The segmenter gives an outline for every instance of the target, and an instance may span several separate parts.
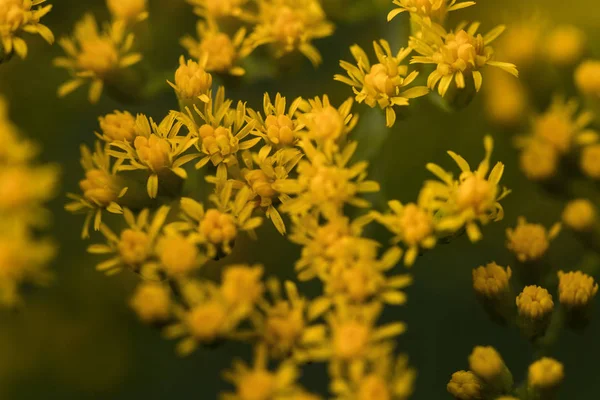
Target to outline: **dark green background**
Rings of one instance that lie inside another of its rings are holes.
[[[124,106],[104,97],[98,105],[88,105],[85,89],[59,101],[55,95],[58,85],[67,79],[65,72],[51,67],[52,58],[61,54],[59,46],[49,47],[38,38],[30,38],[30,54],[25,61],[15,59],[0,68],[0,93],[9,99],[13,119],[28,136],[43,143],[43,160],[59,163],[63,171],[63,194],[51,204],[55,219],[52,231],[62,250],[53,267],[57,277],[53,287],[26,292],[27,307],[17,311],[0,311],[0,399],[212,399],[227,386],[220,378],[220,371],[230,365],[233,356],[249,357],[248,345],[234,344],[211,350],[199,350],[183,360],[174,354],[174,343],[163,339],[159,332],[139,323],[126,304],[137,278],[127,273],[108,278],[93,270],[96,259],[87,255],[79,234],[83,218],[63,212],[64,192],[76,190],[81,175],[78,148],[81,143],[92,144],[98,116],[119,108],[142,112],[159,119],[177,105],[174,95],[168,88],[150,104]],[[385,196],[403,201],[414,200],[423,180],[430,177],[423,165],[430,160],[450,169],[455,167],[445,151],[452,148],[474,164],[483,156],[482,139],[485,133],[493,133],[496,141],[494,159],[506,162],[505,184],[515,191],[504,202],[506,220],[484,228],[484,241],[472,246],[465,237],[421,257],[412,270],[416,282],[408,289],[409,305],[387,311],[384,318],[405,320],[410,330],[398,340],[399,349],[408,353],[419,372],[414,399],[428,400],[449,398],[444,388],[452,372],[467,367],[467,357],[475,344],[490,344],[499,350],[518,381],[522,379],[532,356],[532,348],[514,329],[500,328],[489,321],[471,292],[471,268],[494,260],[505,266],[513,261],[504,247],[504,228],[514,225],[519,214],[548,226],[559,218],[563,202],[550,197],[520,174],[508,132],[495,131],[485,122],[479,98],[467,108],[454,114],[444,113],[425,100],[417,101],[411,116],[387,131],[381,113],[359,106],[354,109],[363,117],[355,133],[372,157],[372,176],[381,182]],[[251,107],[260,107],[263,92],[280,92],[289,97],[329,94],[336,105],[351,94],[349,87],[331,80],[339,72],[338,59],[350,59],[348,47],[355,42],[369,48],[371,41],[383,36],[401,45],[402,17],[386,25],[387,1],[382,9],[366,6],[373,13],[361,22],[340,22],[334,36],[316,42],[324,55],[324,64],[316,71],[304,60],[275,79],[228,86],[228,97],[246,100]],[[596,399],[600,394],[598,375],[600,313],[596,307],[595,317],[585,334],[565,333],[550,354],[565,363],[566,377],[561,399]],[[176,43],[181,35],[194,32],[195,18],[183,0],[150,0],[153,52],[147,57],[157,70],[174,70],[182,50]],[[232,259],[263,263],[269,273],[292,278],[292,265],[299,251],[268,226],[260,230],[260,242],[242,244]],[[554,21],[573,23],[590,33],[593,53],[600,55],[598,6],[595,1],[535,1]],[[75,21],[86,11],[93,10],[103,18],[108,18],[102,1],[53,0],[54,8],[44,21],[58,37],[70,32]],[[484,20],[484,31],[498,23],[509,24],[524,13],[522,1],[481,1],[477,7],[461,12],[459,17]],[[550,260],[559,267],[569,269],[578,264],[583,250],[569,233],[563,232],[550,248]],[[310,390],[322,390],[325,384],[324,367],[310,367],[302,381]],[[359,0],[344,2],[355,5]]]

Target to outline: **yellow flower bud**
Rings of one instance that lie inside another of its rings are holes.
[[[140,160],[150,168],[153,172],[157,172],[171,165],[170,155],[171,147],[169,143],[165,138],[161,138],[155,135],[152,135],[148,138],[141,136],[136,137],[134,141],[134,146]]]
[[[582,57],[585,50],[586,42],[586,37],[584,32],[575,26],[569,25],[563,25],[553,29],[545,40],[545,51],[547,56],[551,63],[560,66],[571,66],[578,62]]]
[[[333,351],[336,357],[346,360],[354,359],[362,356],[368,347],[369,338],[371,333],[371,327],[367,324],[356,321],[348,321],[336,326],[333,333],[332,346],[333,344]]]
[[[408,246],[416,245],[422,242],[432,234],[434,229],[432,216],[414,203],[408,203],[403,208],[402,215],[399,217],[398,222],[402,229],[402,239]]]
[[[533,363],[529,366],[528,375],[528,383],[531,388],[544,390],[554,389],[560,385],[564,378],[564,368],[562,364],[555,359],[544,357]]]
[[[147,259],[151,251],[150,240],[147,234],[143,232],[130,229],[125,229],[121,234],[119,243],[118,244],[119,253],[123,261],[130,266],[138,266]]]
[[[85,198],[101,207],[105,207],[117,200],[119,192],[115,177],[104,170],[98,169],[94,169],[86,172],[86,178],[79,183],[81,189]]]
[[[110,12],[115,19],[123,20],[127,22],[132,22],[139,18],[146,12],[147,6],[147,0],[107,0],[107,6]]]
[[[463,209],[473,209],[477,213],[482,213],[489,208],[490,204],[492,204],[496,201],[497,185],[476,174],[474,174],[461,181],[457,189],[456,202],[459,207]]]
[[[190,241],[179,235],[162,236],[157,243],[157,251],[162,265],[167,273],[171,276],[186,275],[199,266],[199,251],[196,245]]]
[[[547,180],[555,176],[557,172],[559,160],[558,153],[554,147],[548,142],[540,140],[534,140],[527,145],[527,146],[520,155],[520,166],[522,171],[528,179],[535,181],[540,181]]]
[[[506,230],[507,238],[507,248],[513,252],[519,261],[523,262],[534,261],[538,260],[543,257],[549,247],[550,240],[557,236],[560,231],[560,224],[554,224],[549,233],[545,227],[539,224],[527,223],[524,217],[520,217],[516,228],[512,229],[510,228]]]
[[[100,127],[104,136],[113,141],[122,141],[133,142],[133,141],[137,135],[136,126],[136,118],[127,111],[124,112],[117,111],[99,118]]]
[[[344,121],[338,110],[330,105],[328,105],[320,109],[315,110],[311,113],[307,124],[310,132],[317,140],[337,140],[342,134],[345,127]]]
[[[391,400],[392,398],[387,382],[380,376],[376,374],[372,373],[361,379],[358,387],[357,400]]]
[[[102,37],[96,36],[80,42],[81,52],[76,57],[76,65],[79,70],[92,72],[99,77],[104,77],[114,70],[118,68],[119,52],[114,43],[107,37]]]
[[[200,53],[205,55],[207,60],[205,67],[207,71],[226,72],[232,68],[237,56],[236,50],[230,37],[223,33],[215,33],[217,34],[205,36],[199,45],[200,49]]]
[[[489,385],[497,390],[507,391],[512,389],[513,381],[512,375],[508,369],[499,353],[492,346],[476,346],[469,357],[469,366],[472,372]]]
[[[221,334],[225,328],[227,319],[228,311],[223,303],[216,301],[208,301],[208,302],[200,304],[192,308],[187,314],[185,321],[192,337],[200,341],[209,342],[213,340]]]
[[[265,370],[255,370],[243,375],[238,384],[237,393],[239,400],[268,400],[272,398],[277,389],[277,379],[273,374]]]
[[[564,209],[562,215],[562,220],[564,224],[575,231],[582,232],[592,230],[597,220],[597,214],[596,209],[592,202],[586,199],[576,199],[568,203]]]
[[[221,286],[221,292],[224,298],[229,305],[249,311],[254,307],[254,305],[262,295],[264,290],[264,286],[261,280],[263,273],[263,269],[261,266],[234,265],[227,267],[223,274]]]
[[[580,162],[582,171],[589,177],[596,180],[600,180],[600,144],[596,144],[587,146],[583,149]]]
[[[566,272],[560,271],[558,273],[559,283],[559,287],[558,287],[560,303],[570,308],[575,308],[587,306],[595,296],[598,290],[598,285],[592,277],[579,271],[564,273]]]
[[[580,92],[588,96],[593,97],[600,98],[600,60],[586,60],[578,66],[575,72],[575,82]]]
[[[181,57],[179,66],[175,73],[175,85],[176,85],[179,97],[185,99],[191,99],[196,98],[202,95],[206,95],[212,86],[212,76],[201,67],[196,61],[188,60],[186,64],[183,57]]]
[[[447,386],[447,391],[458,400],[477,400],[482,399],[482,390],[480,381],[475,374],[469,371],[463,371],[454,372]]]
[[[143,322],[150,323],[164,321],[168,319],[170,315],[171,300],[170,297],[170,290],[165,286],[161,284],[153,282],[146,282],[139,284],[129,304]]]
[[[209,209],[206,213],[200,224],[199,229],[202,234],[208,241],[214,244],[226,243],[234,240],[237,234],[237,228],[233,216],[229,214],[220,212],[216,209]]]
[[[554,306],[552,299],[552,297],[547,290],[538,286],[533,285],[529,286],[526,286],[516,299],[516,303],[520,315],[533,319],[541,319],[547,316],[551,313]]]
[[[272,188],[272,183],[267,176],[262,170],[253,170],[249,171],[245,174],[245,178],[252,189],[258,195],[263,198],[271,198],[276,196],[278,192]]]
[[[230,129],[220,126],[214,129],[212,126],[205,124],[200,127],[198,132],[201,139],[202,151],[206,154],[211,156],[216,155],[223,157],[236,153],[239,149],[239,140],[233,136]]]
[[[267,130],[267,135],[270,141],[276,144],[279,144],[283,146],[291,146],[294,142],[294,124],[290,117],[282,114],[277,116],[273,115],[267,116],[265,123]]]
[[[505,269],[494,262],[485,265],[472,270],[473,282],[473,286],[476,293],[481,296],[488,298],[498,298],[503,293],[508,293],[510,280],[512,272],[509,266]]]

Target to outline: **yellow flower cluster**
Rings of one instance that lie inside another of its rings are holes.
[[[52,5],[43,5],[47,0],[0,0],[0,63],[10,58],[14,52],[21,58],[25,58],[28,51],[27,45],[21,34],[25,32],[39,35],[51,45],[54,41],[54,36],[51,30],[39,21],[52,10]]]
[[[72,37],[64,37],[59,40],[59,44],[64,50],[66,57],[59,57],[54,60],[54,66],[68,70],[72,79],[60,86],[58,90],[59,97],[66,96],[89,81],[90,85],[88,96],[90,103],[96,103],[99,99],[105,85],[113,87],[126,86],[131,86],[130,78],[124,73],[128,68],[141,61],[142,57],[141,53],[132,51],[135,39],[131,29],[133,23],[144,20],[147,16],[145,1],[131,0],[125,0],[115,1],[107,0],[107,4],[113,17],[113,21],[105,26],[100,30],[93,14],[86,14],[76,25]]]
[[[45,268],[54,257],[56,250],[51,240],[40,236],[40,230],[49,222],[49,212],[45,207],[45,203],[54,197],[58,181],[58,168],[52,165],[38,165],[35,160],[39,150],[37,146],[27,139],[23,139],[17,127],[9,120],[7,102],[0,96],[0,141],[3,145],[0,151],[0,306],[13,306],[20,302],[19,289],[25,282],[41,285],[48,283],[53,275]]]

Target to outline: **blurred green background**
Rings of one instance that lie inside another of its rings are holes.
[[[0,68],[0,93],[9,100],[12,118],[26,134],[44,146],[43,160],[61,164],[63,172],[63,194],[51,204],[55,217],[52,233],[60,245],[60,255],[55,261],[56,281],[49,289],[32,289],[25,294],[27,307],[16,311],[0,311],[0,399],[212,399],[227,386],[220,378],[220,371],[229,366],[233,356],[250,357],[249,345],[233,344],[213,349],[201,349],[185,359],[176,357],[173,343],[162,338],[159,332],[140,323],[126,305],[137,278],[128,272],[109,278],[93,270],[97,260],[84,252],[87,245],[79,238],[83,217],[70,215],[63,210],[66,191],[75,191],[82,174],[79,164],[79,144],[92,144],[98,116],[119,109],[145,113],[159,120],[178,102],[165,83],[165,91],[151,103],[133,106],[120,105],[104,96],[98,105],[88,104],[85,89],[59,101],[56,97],[56,87],[67,79],[65,72],[51,67],[52,58],[62,53],[57,45],[49,47],[38,37],[29,39],[30,53],[25,61],[15,59]],[[449,399],[445,386],[452,372],[467,368],[467,357],[475,344],[492,345],[499,350],[518,381],[522,379],[533,355],[531,346],[515,330],[497,326],[488,319],[471,291],[471,269],[494,260],[503,266],[513,261],[504,246],[504,228],[514,225],[519,214],[548,226],[559,218],[563,202],[548,195],[522,177],[509,133],[495,130],[485,121],[480,97],[467,108],[454,114],[444,113],[426,100],[417,101],[409,117],[387,131],[382,114],[359,105],[355,109],[362,117],[355,134],[372,158],[371,175],[381,182],[385,197],[413,201],[423,181],[430,177],[423,165],[431,160],[447,168],[455,168],[445,151],[451,148],[475,164],[483,157],[482,140],[485,133],[493,133],[496,141],[494,159],[506,162],[505,184],[514,190],[504,203],[506,219],[484,229],[485,240],[473,246],[464,237],[419,258],[414,268],[415,284],[408,289],[409,305],[387,311],[383,318],[407,320],[409,331],[398,340],[399,350],[407,352],[419,373],[414,400]],[[276,78],[230,85],[227,89],[229,98],[246,100],[251,107],[260,108],[263,93],[279,91],[289,97],[329,94],[336,105],[352,94],[347,86],[333,81],[333,74],[341,72],[337,60],[350,58],[348,47],[356,42],[368,49],[372,40],[385,36],[395,45],[402,45],[405,19],[397,18],[390,24],[385,23],[391,0],[331,0],[331,3],[366,4],[361,21],[355,22],[347,12],[334,18],[338,27],[334,36],[316,42],[324,57],[324,63],[316,72],[307,61]],[[528,2],[480,0],[477,6],[458,13],[460,18],[483,20],[484,31],[499,23],[508,24],[538,6],[556,22],[575,24],[589,33],[592,54],[600,55],[600,10],[595,0],[564,1],[552,0],[532,0]],[[590,328],[582,334],[564,333],[551,354],[565,364],[566,378],[560,399],[600,399],[599,363],[600,307],[596,307]],[[194,32],[195,17],[184,0],[150,0],[151,52],[146,58],[159,70],[174,71],[182,50],[177,43],[181,35]],[[261,241],[243,246],[227,261],[263,262],[269,274],[293,277],[293,262],[300,251],[267,226],[259,234]],[[108,19],[103,0],[53,0],[54,8],[44,21],[58,37],[70,33],[76,20],[90,10],[102,19]],[[583,250],[574,238],[564,231],[551,247],[550,258],[555,265],[569,269],[579,262]],[[310,389],[324,391],[326,368],[317,366],[308,368],[302,382]],[[452,15],[451,25],[459,21]]]

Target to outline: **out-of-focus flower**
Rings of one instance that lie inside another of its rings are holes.
[[[581,59],[585,51],[586,43],[586,36],[584,32],[576,26],[570,25],[562,25],[554,28],[544,40],[544,51],[550,62],[555,65],[562,67],[573,66]]]
[[[468,26],[464,24],[459,25],[455,31],[448,32],[439,25],[435,24],[431,26],[423,25],[423,33],[418,36],[414,36],[410,38],[409,44],[420,56],[412,56],[411,63],[433,64],[437,67],[428,77],[427,86],[432,90],[437,86],[438,92],[443,98],[454,81],[458,89],[465,89],[467,84],[466,79],[473,80],[475,90],[479,91],[482,85],[483,78],[480,70],[487,65],[497,67],[517,77],[519,72],[514,64],[493,60],[494,51],[490,44],[501,35],[505,28],[504,26],[499,26],[493,29],[484,36],[477,33],[480,24],[476,22]]]
[[[247,17],[247,13],[244,9],[244,6],[249,0],[188,0],[186,1],[194,7],[194,11],[197,15],[207,19],[220,18],[231,16],[241,18]]]
[[[98,118],[102,135],[97,135],[102,139],[109,143],[116,141],[125,141],[131,144],[139,134],[136,119],[133,115],[126,111],[123,112],[115,110],[114,112]]]
[[[504,164],[499,162],[490,170],[490,160],[493,148],[493,139],[487,135],[484,139],[485,157],[474,172],[466,160],[450,150],[448,153],[462,170],[458,180],[454,179],[452,174],[433,163],[427,164],[427,169],[442,181],[427,181],[421,191],[422,205],[426,208],[438,212],[440,217],[436,222],[436,230],[441,232],[455,233],[464,228],[471,241],[481,240],[482,235],[477,222],[485,225],[491,221],[500,221],[504,215],[503,209],[499,202],[511,192],[499,185],[504,169]]]
[[[171,310],[172,302],[170,289],[164,284],[156,282],[144,282],[139,284],[129,302],[130,306],[138,316],[143,323],[152,323],[163,322],[169,319],[171,315]]]
[[[579,271],[574,271],[568,272],[558,271],[559,285],[558,289],[559,293],[559,299],[561,304],[569,308],[580,308],[588,306],[594,298],[598,290],[598,285],[592,277]]]
[[[590,200],[586,199],[577,199],[569,202],[565,207],[562,214],[562,220],[565,225],[571,229],[578,232],[585,232],[593,229],[597,221],[597,213],[596,208]]]
[[[206,261],[206,257],[202,255],[195,241],[178,233],[167,232],[159,238],[156,245],[156,251],[162,267],[168,276],[173,277],[184,277],[189,275],[200,267]]]
[[[517,225],[514,229],[510,228],[506,229],[507,241],[507,248],[516,256],[519,261],[523,262],[534,261],[538,260],[544,256],[549,247],[550,241],[558,235],[561,229],[561,223],[556,223],[551,227],[549,231],[543,226],[539,224],[528,223],[524,217],[518,217]]]
[[[516,21],[511,22],[510,27],[497,42],[495,49],[498,55],[507,61],[513,63],[522,69],[527,69],[540,59],[542,49],[544,44],[542,40],[547,29],[548,24],[544,17],[533,14]]]
[[[469,357],[469,366],[472,372],[484,382],[487,386],[492,388],[496,391],[505,393],[512,390],[513,383],[514,383],[512,375],[497,350],[490,346],[476,346]]]
[[[517,78],[497,70],[492,70],[488,73],[489,77],[484,91],[485,109],[488,116],[494,123],[505,126],[517,126],[525,117],[529,106],[527,94],[523,85]]]
[[[461,370],[453,373],[451,379],[447,385],[447,391],[458,400],[477,400],[482,399],[483,392],[482,387],[482,383],[473,372]]]
[[[65,37],[58,41],[68,57],[59,57],[54,60],[54,65],[68,70],[73,79],[60,86],[58,90],[59,97],[66,96],[88,81],[91,82],[88,96],[91,103],[97,102],[101,95],[105,83],[119,84],[111,81],[118,79],[119,72],[139,62],[142,58],[142,54],[130,52],[134,41],[134,34],[127,34],[125,24],[120,21],[115,22],[100,32],[93,14],[88,14],[76,24],[73,38]]]
[[[51,11],[52,5],[42,5],[47,0],[0,0],[0,64],[5,59],[9,58],[14,52],[21,58],[25,58],[28,50],[25,40],[21,38],[21,33],[25,32],[39,35],[51,45],[54,41],[54,36],[50,29],[39,22],[42,18]]]
[[[580,166],[584,174],[591,178],[595,180],[600,180],[600,144],[593,144],[585,147],[582,151],[580,161]]]
[[[512,273],[510,267],[503,268],[494,262],[492,262],[484,266],[480,266],[472,271],[473,283],[473,288],[478,295],[490,299],[498,299],[502,294],[507,293],[510,289],[510,280]]]
[[[516,303],[520,315],[533,320],[539,320],[544,318],[550,314],[554,306],[552,299],[552,297],[547,290],[541,287],[531,285],[533,286],[526,286],[516,299]]]
[[[519,164],[522,171],[527,178],[533,181],[543,181],[548,180],[555,176],[558,170],[559,160],[559,153],[552,144],[544,140],[535,139],[527,142],[520,155]]]
[[[564,378],[564,366],[556,360],[548,357],[544,357],[531,364],[528,370],[528,383],[531,388],[546,391],[555,391],[562,382]]]
[[[315,65],[321,64],[321,56],[319,52],[312,44],[312,40],[332,35],[334,27],[326,18],[319,1],[315,0],[263,0],[258,3],[259,9],[256,28],[248,37],[244,45],[247,54],[261,45],[270,44],[274,47],[276,58],[295,51],[299,51],[304,55]]]
[[[251,266],[241,264],[239,265],[229,265],[223,272],[220,289],[223,298],[229,307],[238,310],[241,314],[246,315],[252,311],[256,303],[261,297],[264,291],[264,286],[261,280],[264,271],[262,266],[258,265]]]
[[[127,24],[131,24],[145,20],[148,16],[147,5],[147,0],[107,0],[107,6],[114,19],[123,21]]]
[[[430,23],[433,21],[442,24],[445,20],[447,13],[468,7],[474,5],[476,1],[448,0],[393,0],[393,4],[399,7],[389,12],[387,18],[389,22],[395,17],[401,13],[406,12],[417,15],[425,19]]]
[[[600,99],[600,61],[596,60],[585,60],[576,68],[574,76],[575,82],[580,92],[588,96],[598,98]]]
[[[353,45],[350,49],[358,65],[356,66],[345,61],[340,62],[341,67],[347,72],[348,76],[335,75],[334,79],[351,86],[356,96],[356,101],[360,103],[364,102],[372,108],[378,106],[386,111],[386,122],[388,127],[392,127],[396,119],[394,106],[408,106],[410,99],[426,95],[429,91],[425,86],[417,86],[406,88],[418,77],[418,71],[413,71],[409,73],[408,66],[400,64],[412,52],[412,48],[400,49],[397,53],[393,53],[388,42],[382,39],[378,42],[374,42],[374,48],[378,63],[371,65],[365,51],[357,45]]]

